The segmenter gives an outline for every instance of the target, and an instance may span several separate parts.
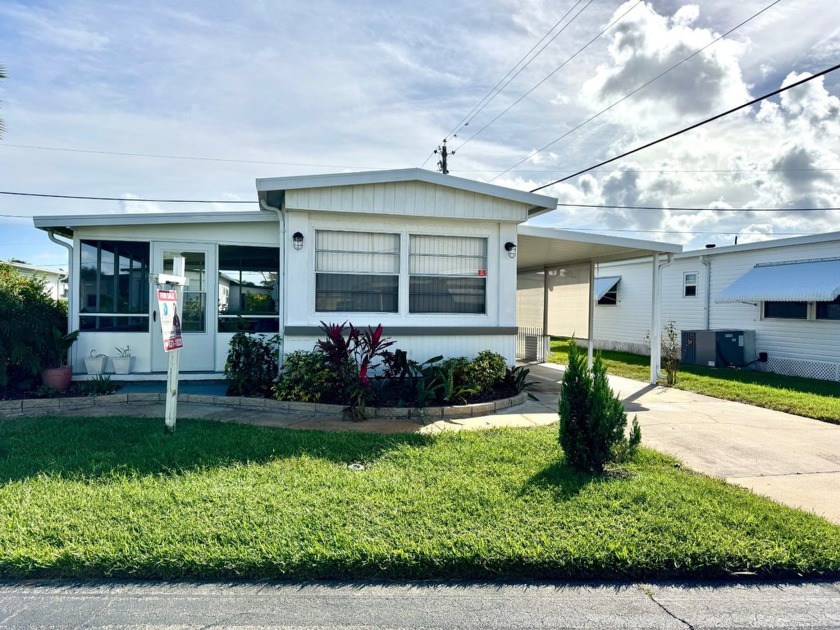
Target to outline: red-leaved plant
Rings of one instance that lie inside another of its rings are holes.
[[[316,346],[324,355],[326,362],[333,370],[336,376],[337,384],[344,392],[348,401],[348,407],[344,410],[352,420],[364,420],[367,405],[373,398],[375,393],[368,373],[379,366],[386,350],[396,342],[384,336],[381,323],[374,329],[361,330],[346,322],[339,324],[328,324],[322,321],[321,326],[326,338],[317,342]]]

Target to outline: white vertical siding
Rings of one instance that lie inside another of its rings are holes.
[[[385,183],[291,190],[286,192],[286,206],[288,210],[321,211],[408,216],[416,216],[482,219],[486,220],[523,222],[527,219],[528,206],[523,203],[423,182],[389,182]]]

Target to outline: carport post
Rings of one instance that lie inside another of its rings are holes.
[[[650,342],[650,384],[657,385],[661,358],[661,326],[660,303],[660,277],[661,271],[659,263],[659,254],[653,251],[652,262],[652,304],[651,319]]]

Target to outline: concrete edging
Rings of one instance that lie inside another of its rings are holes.
[[[0,401],[0,418],[26,417],[79,410],[93,407],[165,403],[166,393],[129,393],[84,397],[37,399],[28,399]],[[523,393],[513,397],[481,403],[440,407],[410,408],[387,407],[367,409],[369,419],[379,419],[399,421],[439,419],[445,418],[450,419],[491,415],[525,403],[527,395]],[[310,403],[246,397],[182,394],[178,396],[178,403],[261,409],[268,411],[287,412],[315,415],[343,416],[345,406],[320,403]]]

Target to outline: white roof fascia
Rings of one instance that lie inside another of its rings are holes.
[[[836,241],[840,244],[840,232],[831,232],[823,234],[816,234],[807,236],[776,239],[749,243],[686,251],[674,257],[680,259],[701,256],[768,249],[801,245],[815,244]]]
[[[277,222],[277,216],[260,211],[219,211],[214,213],[200,212],[174,213],[125,213],[78,215],[46,215],[33,217],[34,226],[40,229],[89,227],[94,226],[142,225],[149,224],[158,225],[196,223],[264,222]]]
[[[832,301],[840,295],[840,259],[823,259],[818,260],[783,263],[761,264],[757,265],[733,282],[715,298],[715,303],[733,303],[737,302],[754,303],[765,301],[802,302]]]
[[[605,245],[650,252],[677,254],[683,250],[681,245],[656,241],[651,241],[621,237],[615,237],[598,234],[579,232],[555,228],[523,225],[519,225],[518,230],[519,235],[570,241],[599,245]]]
[[[257,178],[256,183],[258,192],[279,191],[316,188],[402,182],[418,181],[519,202],[530,206],[529,215],[533,216],[556,208],[557,202],[556,198],[546,196],[430,171],[418,168],[402,169],[285,177],[271,178]]]

